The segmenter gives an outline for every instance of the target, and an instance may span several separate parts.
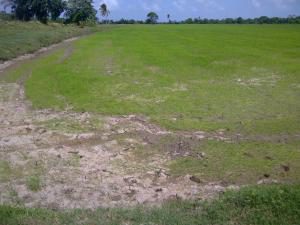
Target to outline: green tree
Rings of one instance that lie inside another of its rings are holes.
[[[150,23],[153,24],[157,23],[157,21],[159,18],[159,16],[154,12],[150,12],[147,14],[147,18],[146,23]]]
[[[243,24],[244,21],[242,17],[238,17],[236,20],[237,23],[239,24]]]
[[[49,0],[49,11],[51,15],[51,19],[53,20],[57,20],[58,17],[63,13],[66,8],[66,2],[62,0]]]
[[[37,19],[43,23],[47,23],[48,19],[48,11],[49,9],[48,0],[33,0],[31,3],[31,8],[33,12]]]
[[[27,21],[29,21],[34,16],[34,12],[32,8],[32,1],[30,0],[4,0],[0,2],[6,6],[4,7],[11,7],[12,11],[12,12],[18,20]]]
[[[78,25],[82,22],[87,21],[96,21],[96,10],[94,9],[92,3],[94,2],[91,0],[69,0],[67,4],[66,10],[67,22],[73,23],[77,23]]]
[[[2,0],[1,3],[8,7],[11,7],[12,11],[15,15],[16,18],[20,20],[27,21],[31,19],[35,16],[38,20],[44,23],[47,23],[51,3],[55,1],[56,0]]]

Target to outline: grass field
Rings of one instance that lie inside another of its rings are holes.
[[[54,53],[18,67],[9,72],[9,78],[17,79],[25,73],[31,74],[26,83],[26,94],[36,108],[48,108],[63,109],[67,106],[71,106],[77,111],[87,111],[111,115],[135,114],[149,116],[153,122],[169,129],[190,131],[197,130],[212,132],[221,131],[231,139],[231,143],[213,141],[205,141],[193,148],[196,153],[205,152],[208,156],[208,160],[201,161],[188,157],[176,159],[168,165],[175,175],[195,174],[207,181],[223,180],[232,183],[256,183],[258,178],[266,174],[275,179],[298,182],[300,178],[299,134],[300,130],[300,43],[300,25],[247,25],[243,26],[221,25],[182,25],[177,26],[167,25],[158,26],[131,26],[115,27],[89,36],[77,41],[70,47],[58,50]],[[155,147],[164,153],[162,142],[172,142],[172,140],[163,140]],[[287,165],[291,170],[287,173],[282,169]],[[237,135],[242,135],[243,139],[239,140]]]
[[[30,22],[28,23],[12,21],[0,21],[0,61],[7,60],[26,53],[30,53],[37,50],[42,47],[45,47],[51,44],[59,42],[65,39],[80,35],[86,34],[91,32],[91,28],[80,28],[76,26],[70,25],[67,26],[62,24],[54,23],[50,23],[46,26],[38,22]]]
[[[66,51],[61,50],[47,57],[20,68],[16,73],[30,68],[32,75],[26,84],[27,95],[35,107],[65,108],[66,102],[79,111],[90,111],[113,115],[140,114],[148,116],[157,123],[171,129],[208,131],[222,129],[235,133],[269,134],[295,133],[300,131],[300,100],[299,74],[300,66],[300,26],[233,26],[219,25],[197,26],[193,25],[171,26],[129,26],[112,29],[111,31],[98,33],[82,39],[74,44],[72,53],[66,60],[60,61]]]
[[[196,224],[200,225],[217,224],[227,225],[231,224],[256,225],[268,224],[277,225],[297,225],[300,219],[300,192],[299,186],[267,186],[258,188],[251,187],[242,189],[240,192],[228,192],[217,200],[210,202],[188,202],[176,201],[164,204],[161,208],[140,207],[128,209],[99,209],[95,211],[81,210],[72,210],[60,212],[42,209],[33,209],[17,208],[6,206],[0,206],[0,219],[4,225],[27,225],[31,224],[56,225],[62,224],[67,225],[84,224],[115,225],[126,224],[137,225],[141,224],[150,225],[154,224],[161,225],[187,225]]]
[[[62,46],[42,56],[11,68],[0,77],[6,84],[25,80],[25,95],[35,109],[53,108],[55,113],[70,107],[77,112],[90,112],[92,116],[90,121],[80,120],[74,115],[46,120],[37,124],[46,130],[46,134],[32,128],[31,135],[46,138],[49,131],[50,155],[57,143],[51,139],[51,135],[65,134],[94,132],[98,135],[85,142],[74,143],[73,149],[91,154],[96,144],[114,151],[123,148],[126,161],[119,159],[112,161],[115,170],[111,175],[120,185],[124,183],[120,174],[127,169],[137,173],[142,184],[147,166],[160,166],[167,169],[172,180],[192,175],[198,179],[197,186],[215,182],[219,185],[251,185],[259,183],[284,183],[288,185],[253,187],[243,189],[239,192],[230,192],[211,202],[198,202],[176,201],[157,208],[141,207],[126,209],[99,209],[95,211],[78,210],[58,212],[47,210],[0,206],[0,219],[7,224],[286,224],[295,224],[299,221],[300,141],[300,25],[130,25],[125,26],[107,26],[98,32]],[[23,182],[29,192],[37,194],[46,189],[45,185],[57,185],[48,181],[48,172],[62,165],[60,161],[69,159],[60,154],[50,164],[47,148],[39,149],[43,154],[44,170],[27,177],[26,167],[15,165],[10,161],[25,153],[13,146],[11,152],[3,153],[4,158],[0,163],[0,177],[3,182]],[[84,155],[76,156],[68,165],[71,172],[75,167],[79,179],[81,168],[84,172],[91,167],[82,163],[99,157],[96,153],[93,157]],[[158,126],[155,131],[170,131],[162,135],[149,132],[154,124]],[[132,115],[139,115],[138,121],[118,116]],[[12,44],[10,48],[18,55],[17,48]],[[32,126],[36,126],[34,118],[29,117]],[[13,85],[2,88],[4,94]],[[11,41],[19,43],[17,34]],[[30,166],[34,165],[34,158],[28,160]],[[8,138],[3,145],[8,146],[11,142]],[[21,124],[28,120],[20,117]],[[105,116],[113,120],[110,124]],[[7,58],[8,52],[1,52]],[[6,115],[12,114],[13,108]],[[159,164],[152,164],[156,159]],[[69,198],[62,194],[62,199]],[[103,135],[106,139],[100,140]]]

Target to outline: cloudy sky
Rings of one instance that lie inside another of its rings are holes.
[[[150,11],[154,11],[158,13],[161,21],[166,20],[166,15],[170,14],[173,20],[178,20],[185,19],[189,17],[216,18],[237,17],[241,16],[245,18],[252,17],[256,17],[264,15],[269,16],[277,16],[286,17],[289,15],[300,15],[300,0],[93,0],[97,9],[102,2],[107,4],[111,12],[110,18],[114,19],[127,18],[141,19],[144,20],[146,14]]]

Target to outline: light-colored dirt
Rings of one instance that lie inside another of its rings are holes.
[[[147,143],[148,137],[157,137],[171,134],[166,131],[148,123],[146,119],[134,116],[114,117],[106,117],[84,113],[75,113],[71,111],[56,112],[49,110],[31,110],[24,98],[24,91],[21,85],[2,83],[0,87],[1,98],[0,103],[0,122],[1,126],[0,135],[0,160],[9,164],[9,169],[0,172],[4,173],[0,185],[0,203],[7,203],[21,202],[27,206],[35,207],[40,206],[58,208],[89,208],[131,205],[145,203],[156,204],[171,198],[209,198],[226,188],[216,184],[200,184],[191,180],[189,175],[182,177],[170,177],[168,170],[164,166],[172,157],[169,152],[163,153],[154,151],[146,158],[135,156],[136,149],[143,151],[151,151],[151,144]],[[31,191],[26,184],[28,177],[39,177],[41,187],[39,191]],[[80,130],[72,129],[74,123],[79,124]],[[131,133],[142,134],[130,137]],[[200,140],[204,135],[197,134]],[[65,127],[59,126],[63,123]]]

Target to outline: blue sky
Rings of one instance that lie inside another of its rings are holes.
[[[245,18],[258,17],[263,15],[268,16],[273,16],[286,17],[289,15],[300,15],[300,0],[93,0],[97,9],[102,2],[107,4],[111,12],[110,18],[114,19],[127,18],[139,19],[144,20],[148,11],[155,11],[159,16],[161,21],[165,21],[167,13],[171,15],[171,19],[176,20],[185,19],[189,17],[214,18],[239,17],[240,16]]]
[[[300,0],[94,0],[95,7],[97,10],[102,2],[106,3],[111,11],[110,19],[119,19],[123,18],[130,19],[136,19],[145,20],[146,16],[149,11],[155,11],[159,16],[161,21],[167,21],[166,15],[170,14],[172,20],[182,20],[190,17],[195,18],[195,17],[208,18],[223,18],[230,17],[235,18],[240,16],[246,18],[250,18],[262,16],[271,16],[286,17],[290,15],[296,15],[300,16]]]

